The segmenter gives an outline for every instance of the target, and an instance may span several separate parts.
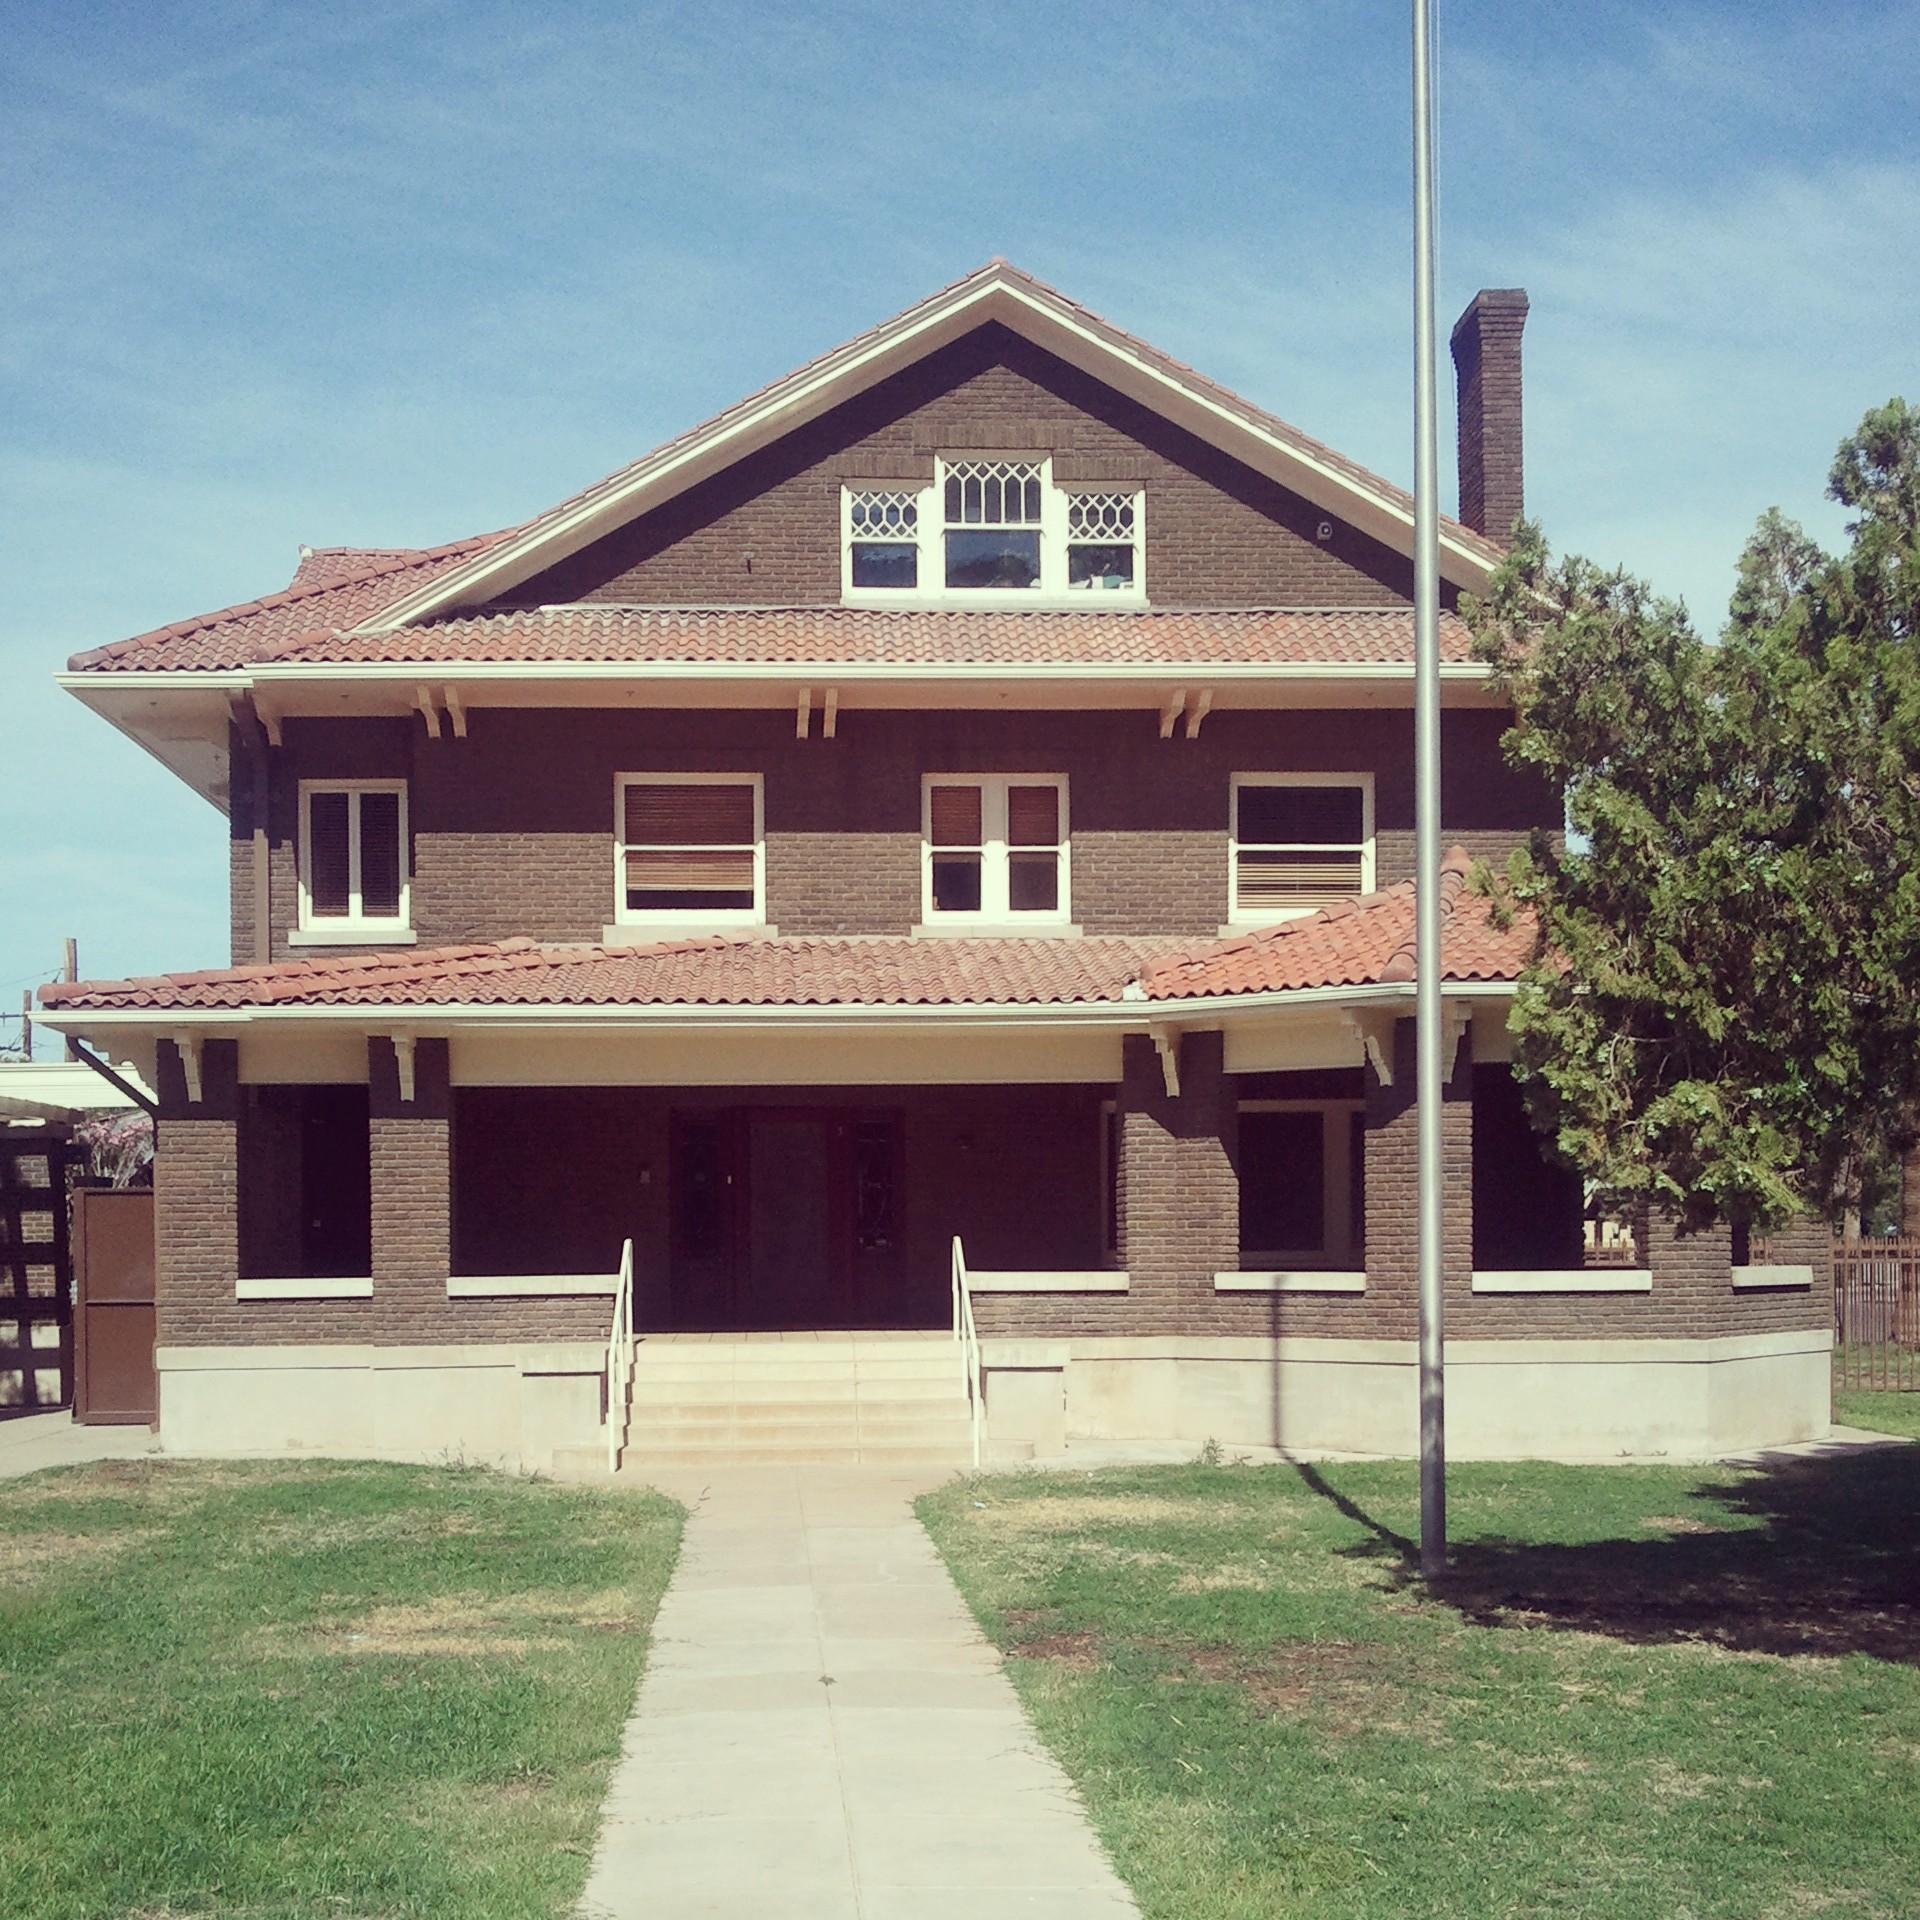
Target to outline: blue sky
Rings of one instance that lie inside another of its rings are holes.
[[[219,964],[225,956],[224,822],[49,680],[69,652],[285,585],[300,544],[424,544],[515,521],[998,252],[1399,481],[1411,475],[1405,9],[1332,0],[938,9],[891,4],[731,5],[90,5],[11,10],[0,87],[0,420],[0,1015],[76,933],[88,974]],[[1920,5],[1471,5],[1441,0],[1441,327],[1480,284],[1527,286],[1528,501],[1556,543],[1644,571],[1716,625],[1745,530],[1773,502],[1838,538],[1820,487],[1834,445],[1870,403],[1920,391],[1920,165],[1907,86],[1920,48]]]

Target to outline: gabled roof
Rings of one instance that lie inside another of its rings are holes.
[[[524,940],[407,952],[385,951],[114,982],[57,983],[41,990],[42,1004],[58,1013],[96,1012],[209,1014],[271,1009],[484,1007],[577,1008],[1047,1007],[1203,1001],[1346,988],[1393,987],[1413,982],[1413,886],[1409,883],[1226,942],[1106,937],[917,939],[908,937],[706,938],[628,947],[538,944]],[[1533,955],[1535,923],[1523,913],[1501,926],[1490,901],[1465,891],[1469,857],[1456,847],[1442,866],[1442,898],[1447,982],[1492,983],[1514,980]]]
[[[497,596],[690,486],[984,323],[996,321],[1181,424],[1401,550],[1411,552],[1413,505],[1411,494],[999,258],[747,397],[532,519],[494,547],[369,616],[369,624],[398,625]],[[1441,573],[1459,585],[1478,586],[1502,557],[1502,547],[1455,521],[1441,519]]]

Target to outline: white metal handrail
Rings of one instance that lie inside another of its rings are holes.
[[[983,1391],[979,1342],[975,1325],[968,1274],[961,1239],[956,1235],[952,1242],[953,1335],[959,1351],[969,1408],[972,1464],[977,1470],[981,1463]]]
[[[609,1473],[617,1471],[626,1422],[626,1402],[634,1349],[633,1276],[633,1244],[630,1238],[624,1242],[617,1276],[611,1325],[607,1348],[607,1449]]]

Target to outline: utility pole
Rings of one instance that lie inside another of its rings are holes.
[[[21,1047],[23,1059],[32,1060],[32,1022],[33,992],[30,988],[23,992],[21,1020]]]
[[[1447,1557],[1444,1410],[1444,1208],[1441,1123],[1444,1076],[1439,870],[1441,858],[1437,448],[1434,262],[1434,147],[1432,57],[1434,0],[1412,0],[1415,350],[1415,602],[1417,1234],[1421,1570],[1428,1579],[1444,1572]]]

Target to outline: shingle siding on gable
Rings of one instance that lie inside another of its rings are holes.
[[[785,934],[904,933],[921,920],[921,778],[928,771],[1045,771],[1069,776],[1072,919],[1091,934],[1211,933],[1226,920],[1229,781],[1235,771],[1374,771],[1378,885],[1408,879],[1412,865],[1411,727],[1404,711],[1358,710],[1212,714],[1198,739],[1160,740],[1153,712],[843,712],[837,739],[798,741],[786,711],[479,710],[471,714],[469,738],[428,740],[418,722],[289,720],[273,771],[271,851],[272,957],[293,957],[286,936],[297,920],[295,844],[298,783],[302,778],[383,775],[409,779],[414,928],[422,945],[523,936],[546,940],[597,940],[614,915],[613,784],[616,772],[749,770],[764,775],[768,919]],[[1497,750],[1502,715],[1458,710],[1445,716],[1446,840],[1499,856],[1537,826],[1558,825],[1552,798],[1506,768]],[[236,809],[232,866],[234,962],[253,960],[251,821]]]
[[[1146,488],[1147,590],[1160,606],[1358,606],[1402,604],[1411,597],[1409,561],[1000,326],[976,331],[503,596],[502,605],[608,600],[650,604],[825,604],[841,600],[840,491],[846,481],[930,482],[936,452],[967,448],[1053,454],[1057,480],[1136,483]]]

